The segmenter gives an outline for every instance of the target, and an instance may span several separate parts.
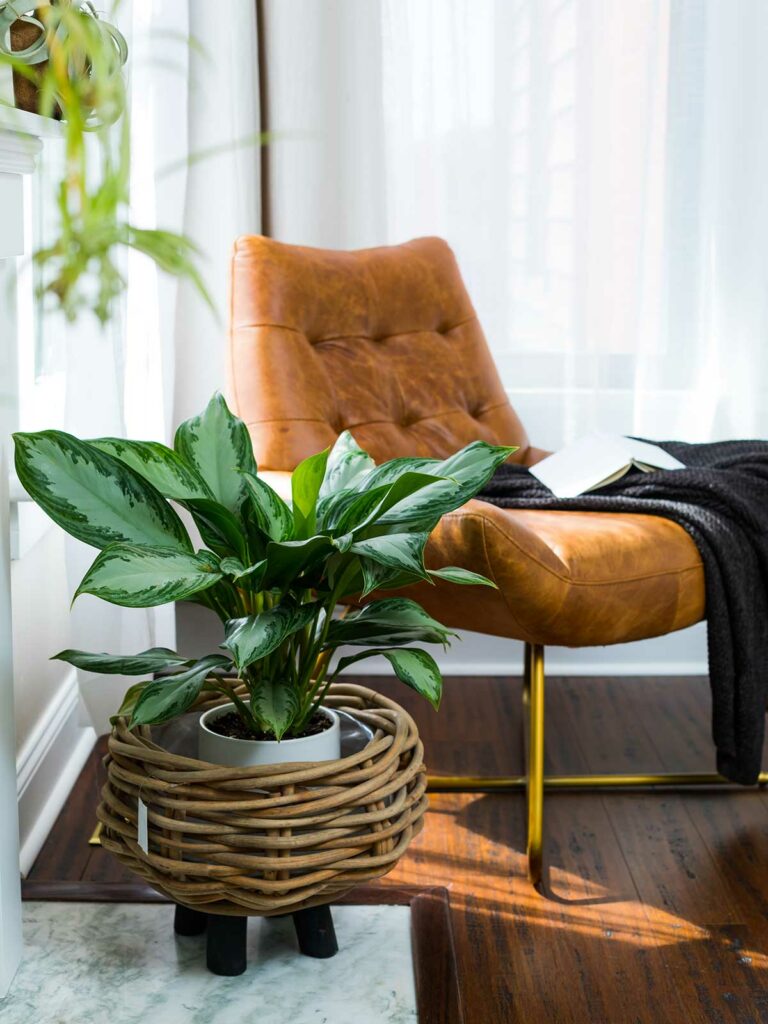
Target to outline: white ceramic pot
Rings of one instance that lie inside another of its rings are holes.
[[[313,762],[339,759],[341,755],[341,735],[339,717],[335,711],[323,707],[319,711],[332,721],[331,727],[311,736],[280,740],[250,740],[224,736],[209,728],[209,723],[216,718],[234,710],[234,704],[229,703],[211,708],[202,715],[199,721],[198,738],[198,754],[200,759],[210,763],[235,767],[278,764],[292,762]]]

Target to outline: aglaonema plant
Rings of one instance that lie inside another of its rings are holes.
[[[438,707],[443,684],[434,658],[417,644],[447,644],[452,633],[414,601],[401,596],[372,598],[340,620],[333,612],[342,600],[439,578],[458,584],[494,585],[486,578],[462,568],[425,569],[423,552],[429,535],[444,514],[472,498],[514,449],[475,441],[447,459],[397,458],[379,465],[344,431],[332,448],[305,459],[291,475],[292,501],[288,504],[259,475],[247,429],[217,394],[202,414],[180,425],[172,449],[159,443],[106,438],[85,441],[58,430],[14,434],[17,475],[32,498],[69,534],[100,550],[74,595],[90,594],[125,607],[149,607],[185,599],[208,607],[220,617],[224,630],[223,651],[195,660],[165,648],[154,648],[130,657],[66,649],[54,657],[86,670],[146,677],[130,688],[118,713],[129,717],[131,726],[162,723],[188,710],[203,690],[228,696],[250,735],[300,736],[333,681],[351,665],[375,655],[384,655],[398,678]],[[189,511],[205,546],[197,551],[173,504]],[[333,660],[333,652],[343,646],[361,650]],[[244,682],[248,696],[235,691]]]

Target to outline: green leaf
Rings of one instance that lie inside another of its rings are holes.
[[[166,498],[178,500],[189,498],[211,498],[211,493],[201,476],[174,451],[161,443],[150,441],[137,441],[106,437],[90,440],[89,444],[111,455],[138,473],[147,480]]]
[[[267,545],[265,573],[261,583],[263,590],[278,587],[285,588],[303,572],[310,571],[336,550],[333,539],[323,535],[317,535],[305,540],[286,541],[281,543],[271,542]]]
[[[428,575],[457,584],[468,585],[482,585],[498,589],[496,584],[488,578],[482,575],[460,567],[454,566],[449,566],[434,570],[428,570]]]
[[[366,476],[362,482],[362,487],[367,490],[394,482],[406,473],[414,472],[429,475],[440,475],[434,472],[440,464],[440,459],[425,457],[399,457],[387,461],[379,465]]]
[[[232,652],[236,665],[240,670],[265,657],[280,646],[286,638],[309,623],[317,610],[315,602],[298,605],[281,605],[257,615],[230,620],[225,626],[225,646]]]
[[[395,524],[401,527],[407,523],[434,526],[444,514],[464,504],[474,496],[492,476],[498,466],[505,461],[517,448],[506,446],[494,446],[479,440],[467,446],[449,458],[438,463],[429,469],[429,473],[445,478],[394,503],[378,520],[378,524]]]
[[[231,413],[224,399],[220,394],[215,394],[201,415],[189,419],[180,425],[175,435],[174,446],[177,453],[199,472],[215,499],[233,514],[241,518],[244,505],[249,498],[242,473],[257,473],[249,432],[243,421]]]
[[[291,539],[293,535],[293,514],[290,508],[270,485],[257,476],[247,473],[242,475],[249,494],[257,526],[266,536],[275,541],[282,541]]]
[[[365,651],[359,654],[341,658],[333,675],[338,675],[351,665],[366,658],[382,655],[389,661],[399,679],[429,701],[435,709],[439,709],[442,693],[442,677],[436,662],[428,652],[420,649],[377,649]]]
[[[355,488],[375,467],[375,461],[357,443],[349,431],[345,430],[338,437],[330,452],[318,497],[323,498],[344,489]]]
[[[359,555],[364,576],[364,596],[381,586],[383,581],[392,575],[392,570],[409,573],[415,579],[430,579],[424,567],[424,549],[429,535],[425,533],[393,533],[365,540],[357,541],[351,546],[351,553]],[[390,570],[383,574],[382,569]]]
[[[190,661],[172,650],[158,647],[146,650],[136,655],[130,656],[115,655],[104,653],[94,653],[70,649],[64,650],[53,656],[51,660],[62,660],[82,670],[106,674],[142,675],[161,671],[176,666],[188,665]]]
[[[141,724],[157,724],[168,720],[186,711],[196,700],[207,678],[214,669],[230,669],[232,664],[231,660],[221,655],[209,655],[197,662],[188,669],[175,675],[166,676],[146,684],[139,696],[134,708],[130,723],[131,728]]]
[[[316,507],[320,490],[324,477],[330,449],[326,450],[303,460],[292,473],[291,480],[294,527],[295,536],[302,538],[312,536],[316,528]]]
[[[412,495],[439,482],[438,478],[428,475],[414,472],[404,474],[394,481],[350,497],[343,496],[337,506],[330,505],[325,511],[324,528],[343,533],[352,531],[360,533],[383,517],[390,508]]]
[[[87,572],[75,595],[89,593],[115,604],[128,607],[150,607],[187,598],[215,584],[222,576],[213,555],[184,553],[171,549],[122,544],[115,544],[107,547],[99,554]]]
[[[30,495],[54,521],[74,537],[99,549],[116,542],[161,546],[191,552],[192,545],[181,521],[173,509],[150,483],[129,467],[112,456],[64,432],[50,430],[37,433],[15,433],[15,464],[20,481]]]
[[[141,682],[132,684],[125,693],[123,700],[116,714],[110,717],[110,724],[115,725],[118,718],[131,716],[143,691],[149,683],[149,681],[143,681]]]
[[[397,645],[418,642],[447,644],[449,636],[457,635],[434,619],[415,601],[402,597],[393,597],[373,601],[358,612],[353,612],[344,619],[334,621],[330,626],[324,648],[328,649],[344,644],[358,646],[373,644]]]
[[[247,581],[251,589],[256,590],[262,589],[262,581],[267,564],[266,559],[260,561],[251,566],[246,567],[237,558],[223,558],[220,563],[220,568],[222,572],[231,577],[236,581]]]
[[[356,541],[350,547],[350,552],[385,566],[417,574],[427,579],[427,573],[424,567],[424,549],[429,535],[425,533],[394,533]]]
[[[251,690],[251,707],[258,719],[266,724],[274,733],[277,739],[281,739],[298,714],[300,704],[297,692],[282,679],[261,679]]]
[[[248,561],[248,542],[240,520],[224,506],[215,500],[204,498],[183,500],[182,505],[189,510],[199,530],[204,543],[218,554],[226,556],[233,555],[244,561]]]

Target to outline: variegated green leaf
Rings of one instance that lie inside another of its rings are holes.
[[[413,579],[430,579],[424,567],[424,548],[429,535],[425,533],[400,534],[394,533],[355,542],[349,550],[360,557],[364,576],[364,585],[363,596],[378,588],[394,571],[410,573]],[[381,569],[387,569],[388,573],[382,573]]]
[[[369,490],[387,484],[391,484],[405,474],[412,472],[429,475],[440,475],[435,472],[440,463],[439,459],[424,457],[397,457],[380,464],[361,481],[361,489]]]
[[[465,585],[482,585],[498,589],[496,583],[482,575],[460,567],[454,566],[448,566],[435,570],[427,570],[430,576],[454,583]]]
[[[282,739],[287,729],[293,722],[299,710],[299,701],[297,691],[283,679],[260,679],[251,692],[251,707],[258,719],[271,729],[278,740]]]
[[[366,490],[350,499],[344,498],[340,511],[332,507],[327,508],[323,527],[342,533],[353,531],[357,534],[361,534],[372,525],[381,521],[389,509],[411,496],[423,490],[433,487],[439,480],[433,476],[414,472],[404,474],[395,480],[372,490]]]
[[[344,619],[334,621],[329,628],[325,648],[331,648],[343,645],[364,646],[370,644],[400,645],[413,642],[446,643],[453,632],[434,619],[416,602],[404,597],[393,597],[373,601],[358,612],[353,612]]]
[[[257,476],[247,473],[243,475],[245,484],[249,493],[256,523],[264,535],[275,541],[281,541],[290,540],[293,535],[293,514],[290,508],[270,485]]]
[[[114,726],[120,717],[131,717],[141,694],[150,682],[146,680],[141,682],[132,684],[125,693],[123,700],[116,714],[110,717],[110,724]]]
[[[199,473],[179,456],[175,451],[160,443],[152,441],[138,441],[107,437],[92,440],[88,443],[113,456],[148,480],[164,497],[177,500],[188,498],[212,498],[211,493]]]
[[[350,552],[383,565],[417,574],[425,578],[427,574],[423,562],[425,545],[429,535],[425,533],[394,533],[356,541],[350,547]]]
[[[291,480],[294,529],[295,536],[299,538],[311,537],[315,533],[316,525],[316,507],[328,460],[329,450],[326,450],[303,460],[292,473]]]
[[[366,475],[375,469],[375,463],[369,454],[359,447],[352,434],[347,430],[339,435],[329,454],[324,477],[318,494],[321,499],[342,489],[357,488]]]
[[[385,657],[390,663],[399,679],[429,701],[435,709],[439,709],[442,693],[442,677],[436,662],[429,653],[423,650],[406,648],[389,650],[385,649],[370,650],[340,659],[333,676],[338,675],[351,665],[364,659],[380,655]]]
[[[493,474],[498,466],[506,460],[515,451],[515,447],[490,445],[477,440],[454,455],[429,468],[428,472],[444,479],[409,495],[397,502],[390,505],[388,510],[378,518],[377,525],[393,524],[401,527],[410,524],[434,526],[444,514],[464,504],[477,493]]]
[[[140,724],[157,724],[167,721],[188,710],[197,698],[208,676],[216,669],[230,669],[232,660],[220,655],[209,655],[197,662],[187,670],[174,675],[166,676],[146,684],[138,695],[130,722],[131,729]]]
[[[219,555],[234,556],[242,560],[248,560],[248,541],[240,520],[219,502],[208,498],[196,498],[183,501],[183,506],[189,510],[199,530],[204,543]]]
[[[242,473],[257,473],[250,437],[246,425],[231,413],[224,399],[220,394],[216,394],[201,415],[189,419],[180,425],[175,435],[174,446],[177,453],[199,472],[217,502],[239,517],[248,498],[248,492],[243,479]]]
[[[261,590],[262,582],[267,563],[265,559],[246,567],[237,558],[223,558],[220,563],[220,570],[240,584],[247,583],[252,590]]]
[[[125,656],[102,653],[94,653],[70,649],[64,650],[53,656],[52,660],[61,660],[83,670],[105,674],[140,675],[155,673],[170,668],[189,664],[189,660],[169,649],[159,647],[149,649],[132,656]]]
[[[16,448],[15,463],[20,481],[30,495],[54,521],[74,537],[98,548],[117,542],[160,546],[190,552],[192,545],[181,521],[173,509],[155,488],[131,468],[112,456],[64,432],[50,430],[37,433],[18,433],[14,435]]]
[[[302,573],[310,570],[319,564],[336,550],[333,540],[325,535],[318,535],[304,540],[286,541],[281,543],[271,542],[267,545],[266,556],[266,566],[261,586],[265,589],[276,587],[286,587]]]
[[[232,652],[237,667],[241,670],[258,660],[265,657],[281,645],[285,639],[309,623],[317,611],[316,605],[312,603],[298,605],[282,605],[259,614],[231,620],[226,624],[224,646]]]
[[[222,578],[217,559],[209,554],[196,554],[176,551],[172,549],[122,544],[115,544],[107,547],[99,554],[87,572],[75,595],[89,593],[115,604],[130,607],[149,607],[184,599],[206,589]]]

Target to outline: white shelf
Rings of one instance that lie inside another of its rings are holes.
[[[39,138],[54,137],[62,137],[64,130],[61,122],[37,114],[19,110],[4,103],[0,103],[0,131],[9,131]]]

